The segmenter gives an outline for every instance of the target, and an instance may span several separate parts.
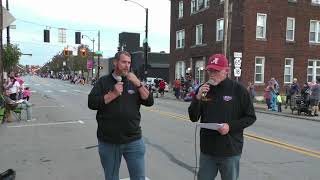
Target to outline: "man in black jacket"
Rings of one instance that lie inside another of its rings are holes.
[[[145,166],[144,162],[145,146],[142,137],[140,123],[141,118],[140,109],[140,105],[151,106],[153,105],[153,100],[152,93],[149,93],[148,89],[143,86],[141,82],[133,73],[129,72],[131,63],[131,57],[129,53],[121,50],[120,52],[116,53],[114,61],[114,70],[111,74],[101,77],[95,84],[88,97],[88,107],[93,110],[97,110],[96,118],[98,125],[97,132],[99,153],[102,166],[103,166],[106,180],[119,180],[119,171],[122,155],[126,161],[131,180],[145,180]]]
[[[216,130],[206,129],[202,128],[200,131],[200,147],[201,151],[200,156],[200,163],[198,175],[198,180],[213,180],[217,176],[217,172],[220,172],[222,180],[237,180],[239,176],[239,163],[243,146],[243,130],[254,123],[256,119],[254,108],[249,94],[245,87],[237,82],[232,80],[227,77],[229,71],[228,60],[224,55],[216,54],[209,58],[206,69],[209,76],[209,81],[201,86],[192,101],[188,110],[191,121],[195,122],[199,120],[200,117],[200,123],[217,123],[222,125]]]

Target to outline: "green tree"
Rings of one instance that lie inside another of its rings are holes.
[[[16,45],[8,44],[10,45],[5,45],[3,51],[4,52],[3,63],[4,71],[8,71],[6,72],[12,71],[15,66],[19,63],[19,60],[22,54],[20,50],[17,45]]]

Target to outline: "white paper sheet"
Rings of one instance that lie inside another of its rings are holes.
[[[196,124],[198,127],[207,129],[216,130],[224,126],[222,125],[224,124],[214,123],[202,123],[196,122]]]
[[[18,103],[18,104],[23,102],[25,100],[21,99],[14,102],[17,103]]]

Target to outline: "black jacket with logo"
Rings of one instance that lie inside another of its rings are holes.
[[[208,98],[207,101],[198,100],[194,97],[188,109],[190,120],[194,122],[198,121],[200,117],[200,122],[205,123],[225,123],[229,124],[230,130],[228,134],[222,136],[218,131],[200,128],[200,146],[201,152],[207,154],[215,156],[230,156],[242,154],[243,142],[243,129],[251,125],[256,121],[256,117],[252,101],[246,88],[237,82],[227,78],[216,86],[211,85],[206,97]]]
[[[152,92],[146,100],[142,100],[140,96],[139,92],[135,86],[125,77],[123,77],[122,82],[124,83],[123,88],[123,93],[115,99],[109,103],[105,105],[104,99],[104,95],[113,90],[114,86],[117,82],[111,74],[109,74],[100,78],[93,88],[88,96],[88,107],[93,110],[97,110],[96,119],[98,124],[97,133],[98,140],[110,143],[119,144],[127,143],[141,138],[141,131],[140,122],[141,118],[140,109],[140,105],[151,106],[153,105],[153,99]]]

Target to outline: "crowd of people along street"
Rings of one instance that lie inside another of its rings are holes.
[[[5,94],[1,95],[0,102],[1,115],[3,118],[1,119],[2,123],[8,122],[6,123],[8,123],[13,121],[12,117],[12,113],[21,113],[22,110],[26,110],[27,116],[26,120],[31,122],[32,118],[32,110],[31,108],[32,104],[28,101],[30,100],[31,92],[30,88],[25,86],[24,80],[21,78],[19,73],[10,73],[10,74],[9,78],[5,79],[4,80],[4,93]]]
[[[278,82],[273,76],[267,83],[262,94],[266,107],[268,111],[282,112],[283,108],[292,110],[292,112],[297,111],[299,114],[303,112],[309,116],[318,116],[320,95],[320,85],[319,83],[320,79],[314,82],[307,82],[300,88],[297,77],[293,79],[292,83],[286,85],[284,89],[281,90]],[[185,101],[190,102],[194,96],[197,88],[200,86],[197,80],[193,78],[191,74],[187,73],[186,77],[182,77],[173,81],[170,88],[176,99]],[[168,87],[168,85],[163,79],[159,78],[155,78],[151,84],[146,83],[148,89],[154,94],[156,98],[160,97],[164,97],[166,92],[171,92]],[[50,74],[46,76],[45,74],[40,76],[45,77],[56,78],[63,80],[67,80],[74,84],[87,84],[86,79],[83,75],[79,74],[58,74],[53,77]],[[258,103],[256,100],[257,94],[254,84],[251,82],[249,82],[247,88],[251,97],[252,101]],[[94,77],[91,81],[93,86],[97,77]]]
[[[292,83],[285,86],[285,91],[283,91],[285,96],[281,96],[280,86],[275,78],[271,78],[268,83],[264,90],[263,96],[267,107],[267,110],[272,111],[282,112],[282,103],[285,109],[290,108],[291,112],[297,111],[300,116],[302,112],[309,116],[318,116],[319,107],[320,93],[320,83],[319,85],[320,80],[319,78],[314,82],[305,82],[302,88],[300,88],[297,77],[293,79]],[[255,93],[253,85],[249,83],[248,89],[249,93],[254,97]]]
[[[193,79],[191,75],[189,74],[187,74],[186,78],[182,77],[179,79],[175,79],[174,83],[173,84],[173,90],[174,94],[177,99],[181,99],[187,102],[192,101],[193,96],[194,97],[196,89],[199,87],[199,84],[197,80]]]

